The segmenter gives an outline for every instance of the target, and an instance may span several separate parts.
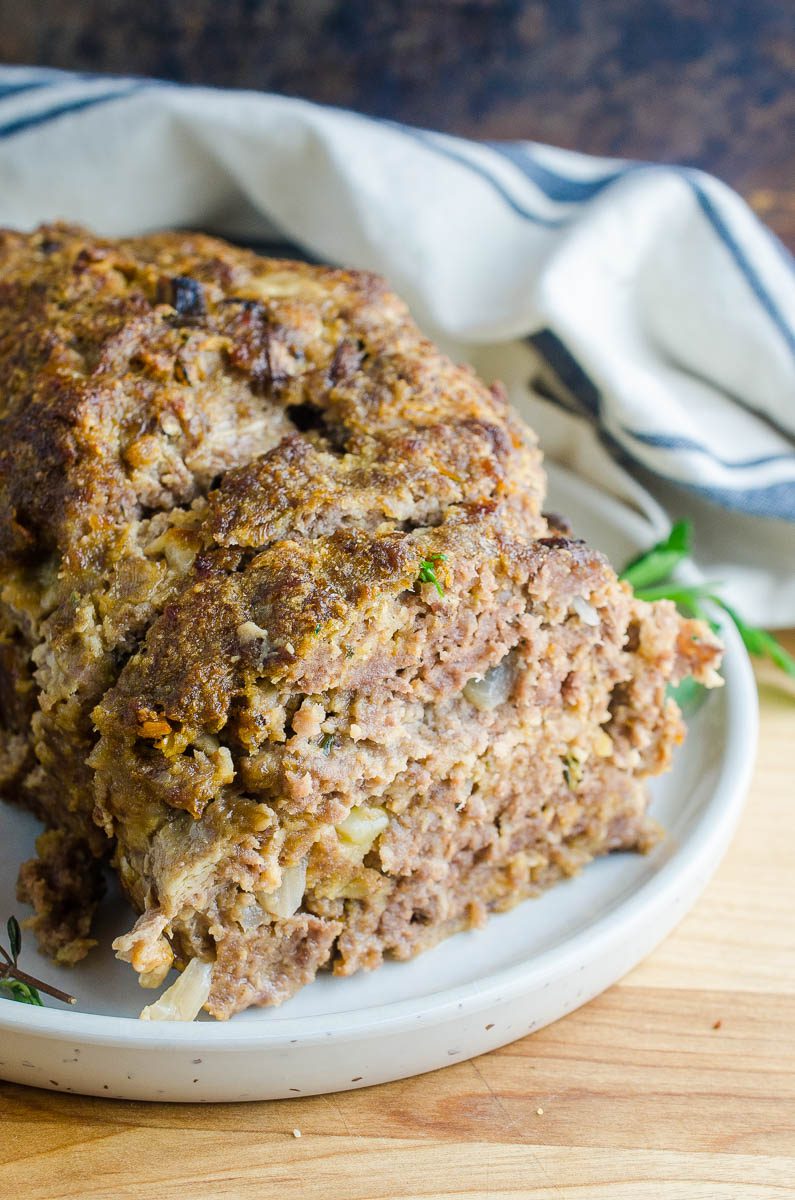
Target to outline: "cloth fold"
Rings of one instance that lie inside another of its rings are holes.
[[[112,236],[166,227],[200,228],[243,241],[277,243],[288,256],[294,244],[316,259],[379,271],[405,297],[428,334],[491,377],[501,377],[539,432],[548,454],[660,521],[660,510],[694,519],[698,562],[749,620],[771,626],[795,623],[795,271],[787,253],[732,190],[705,173],[685,168],[595,158],[532,143],[476,143],[278,96],[22,68],[0,68],[0,223],[25,229],[51,218],[81,222]]]

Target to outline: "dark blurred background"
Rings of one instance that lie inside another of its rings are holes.
[[[0,59],[8,62],[159,76],[182,81],[273,90],[475,137],[534,139],[597,153],[677,162],[706,168],[732,183],[790,246],[795,244],[795,8],[794,0],[419,0],[292,0],[28,0],[23,4],[0,0]]]

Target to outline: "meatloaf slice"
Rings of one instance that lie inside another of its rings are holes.
[[[404,306],[374,276],[272,260],[190,233],[109,242],[72,227],[52,226],[28,235],[5,232],[0,247],[0,788],[46,820],[40,861],[24,866],[20,883],[43,947],[66,963],[86,953],[106,857],[141,917],[115,947],[149,986],[161,983],[172,962],[201,968],[200,1004],[222,1019],[249,1005],[280,1003],[324,966],[341,975],[405,957],[530,895],[611,849],[645,849],[652,841],[645,780],[665,769],[684,728],[666,686],[689,674],[714,684],[720,649],[707,627],[680,617],[671,604],[638,602],[600,554],[550,526],[541,513],[545,484],[535,439],[494,388],[447,360],[417,331]]]

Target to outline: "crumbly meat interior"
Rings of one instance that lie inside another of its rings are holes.
[[[207,1010],[222,1019],[252,1004],[278,1004],[325,967],[342,974],[408,956],[575,871],[597,854],[651,844],[645,780],[665,769],[684,728],[666,686],[688,674],[714,684],[720,649],[707,627],[680,617],[670,603],[641,604],[600,555],[549,524],[541,511],[545,482],[535,437],[509,408],[502,392],[446,359],[420,334],[401,302],[374,276],[268,259],[195,234],[167,234],[110,242],[64,225],[0,236],[0,792],[34,810],[48,824],[36,860],[21,869],[20,896],[33,904],[39,943],[61,962],[76,962],[86,951],[108,857],[141,917],[115,947],[151,986],[196,956],[214,964]]]

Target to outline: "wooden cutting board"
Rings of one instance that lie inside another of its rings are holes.
[[[759,671],[762,715],[759,762],[741,828],[721,869],[692,913],[654,955],[605,995],[558,1023],[499,1051],[427,1076],[361,1091],[292,1101],[224,1106],[180,1106],[86,1099],[0,1083],[0,1194],[4,1200],[315,1200],[448,1200],[514,1196],[537,1200],[777,1200],[795,1197],[795,689],[765,668]],[[795,652],[795,632],[784,641]]]

